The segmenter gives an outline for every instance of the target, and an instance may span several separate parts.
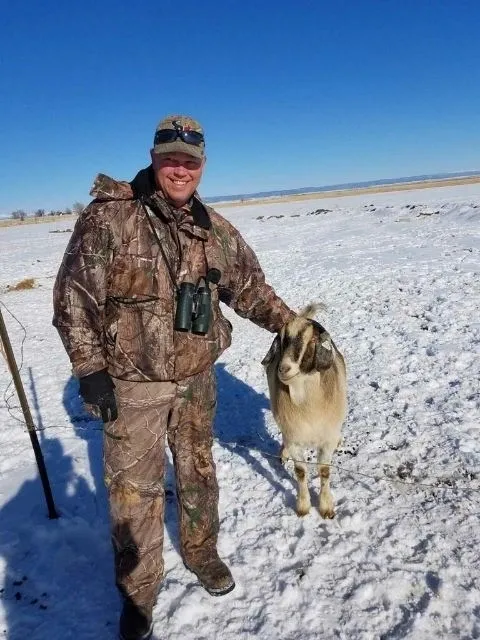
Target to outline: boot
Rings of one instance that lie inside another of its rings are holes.
[[[235,586],[235,582],[229,569],[223,561],[216,554],[215,556],[201,563],[195,564],[184,561],[185,567],[195,574],[201,584],[210,595],[215,596],[225,595],[233,590]]]
[[[153,626],[151,615],[147,614],[141,607],[135,605],[131,600],[127,599],[124,603],[120,619],[120,623],[119,640],[148,640],[152,638]]]

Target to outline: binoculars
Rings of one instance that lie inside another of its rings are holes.
[[[174,329],[178,331],[186,332],[190,331],[195,334],[200,335],[205,335],[209,330],[211,315],[211,292],[209,287],[209,283],[217,284],[220,280],[221,274],[218,269],[213,268],[208,271],[206,276],[198,279],[197,284],[189,282],[183,282],[180,286],[177,296],[177,301],[174,325]],[[204,285],[199,284],[203,279]]]

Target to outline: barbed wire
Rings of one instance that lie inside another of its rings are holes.
[[[350,476],[357,476],[367,478],[376,482],[384,481],[390,484],[396,484],[412,488],[418,488],[467,492],[480,493],[480,488],[463,486],[459,486],[452,484],[437,484],[442,481],[438,478],[435,483],[428,483],[416,481],[408,481],[389,477],[385,475],[377,476],[346,467],[337,463],[331,463],[327,464],[322,462],[322,465]],[[284,467],[284,461],[280,455],[274,454],[260,448],[242,444],[237,442],[230,442],[214,436],[214,441],[220,445],[231,448],[246,450],[251,453],[257,453],[268,458],[278,460]],[[74,431],[82,430],[88,432],[104,432],[103,426],[80,426],[77,424],[74,425],[47,425],[35,429],[38,433],[50,429],[68,429]],[[300,460],[288,457],[287,462],[304,464],[310,467],[317,467],[319,463],[306,460]],[[73,419],[74,423],[83,422],[89,422],[96,423],[99,421],[92,417],[87,416]],[[21,422],[26,426],[23,421],[19,420]]]
[[[442,481],[438,477],[435,484],[415,481],[406,481],[401,479],[391,478],[385,475],[377,476],[356,470],[346,468],[338,463],[322,464],[323,465],[351,476],[363,477],[376,482],[383,482],[400,485],[411,488],[418,488],[440,490],[447,490],[474,493],[480,493],[480,488],[461,486],[456,486],[452,484],[437,484]],[[77,422],[99,422],[90,415],[70,417],[70,421],[76,425],[69,424],[61,425],[46,425],[42,427],[35,427],[35,432],[43,432],[49,429],[69,429],[73,431],[104,431],[103,426],[80,426]],[[283,464],[284,462],[281,456],[256,447],[249,446],[236,442],[227,442],[215,436],[214,441],[223,446],[247,450],[278,461]],[[26,422],[13,414],[12,410],[19,407],[8,404],[14,394],[13,390],[7,399],[8,390],[13,384],[13,377],[9,383],[3,395],[4,401],[9,415],[28,430]],[[27,331],[21,322],[7,307],[1,300],[0,304],[19,325],[23,332],[23,336],[20,348],[21,356],[19,371],[21,371],[24,361],[24,346],[27,336]],[[299,460],[288,457],[288,461],[309,466],[318,466],[318,462],[314,462],[307,460]]]
[[[3,393],[3,398],[9,414],[13,419],[22,424],[27,425],[24,421],[13,414],[12,410],[19,407],[10,405],[10,401],[15,394],[13,376]],[[27,337],[27,333],[26,329],[22,323],[4,303],[0,299],[0,305],[17,323],[21,328],[23,332],[23,335],[20,347],[20,364],[18,367],[19,373],[22,369],[24,360],[24,344]],[[6,361],[6,354],[1,347],[1,352],[5,357]],[[10,387],[11,389],[10,395],[8,395]]]
[[[364,477],[378,482],[383,481],[394,484],[400,484],[404,486],[415,487],[421,487],[431,489],[441,489],[465,491],[480,493],[480,488],[459,486],[432,484],[414,481],[409,482],[399,479],[390,478],[387,476],[376,476],[355,470],[346,468],[336,463],[327,464],[322,462],[322,466],[327,466],[335,470],[354,476]],[[283,463],[281,456],[267,452],[267,451],[238,443],[229,443],[216,438],[215,441],[222,445],[238,447],[259,453],[267,457],[275,459]],[[289,457],[287,461],[304,464],[310,466],[318,466],[318,462],[298,460]]]

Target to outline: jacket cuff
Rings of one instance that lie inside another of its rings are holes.
[[[86,376],[99,371],[104,370],[108,368],[108,364],[103,354],[94,354],[90,358],[79,361],[72,361],[72,370],[74,375],[79,378]]]

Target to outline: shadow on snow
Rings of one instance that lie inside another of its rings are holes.
[[[5,582],[0,588],[0,601],[5,611],[6,627],[0,631],[7,640],[43,640],[50,637],[65,640],[112,639],[116,637],[120,603],[114,583],[113,556],[110,539],[107,495],[103,480],[102,424],[86,413],[78,393],[78,381],[71,377],[64,389],[63,402],[73,427],[74,437],[60,439],[46,435],[33,379],[30,375],[33,412],[59,518],[49,521],[41,483],[38,474],[23,483],[16,495],[0,508],[0,559],[5,565]],[[217,364],[216,369],[218,392],[218,406],[214,429],[221,446],[241,457],[278,492],[285,495],[285,488],[279,480],[287,476],[277,459],[249,451],[251,447],[278,456],[279,441],[273,438],[266,429],[264,413],[269,407],[268,399],[229,373],[223,364]],[[166,456],[166,478],[165,527],[175,549],[179,552],[179,538],[174,475],[171,462]],[[85,457],[78,440],[85,441],[91,477],[89,481],[76,471],[75,460]],[[288,502],[293,502],[293,494],[288,497]]]

